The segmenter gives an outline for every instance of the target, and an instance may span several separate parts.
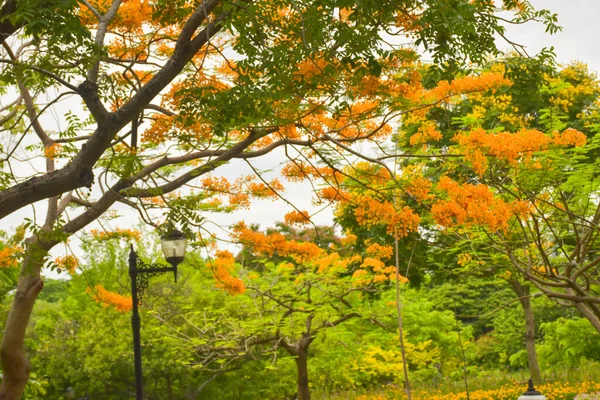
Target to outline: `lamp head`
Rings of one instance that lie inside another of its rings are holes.
[[[186,249],[187,241],[183,233],[176,230],[174,230],[161,237],[161,247],[165,258],[174,268],[183,261],[185,255]]]

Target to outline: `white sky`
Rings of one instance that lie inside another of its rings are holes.
[[[544,47],[554,47],[559,62],[566,63],[573,61],[581,61],[588,64],[593,71],[600,72],[600,27],[599,23],[600,13],[600,1],[596,0],[529,0],[536,9],[544,8],[558,14],[559,25],[563,27],[563,31],[552,35],[545,33],[543,27],[539,24],[527,24],[515,27],[509,27],[507,37],[519,43],[526,45],[530,53],[534,54]]]
[[[588,64],[591,70],[600,72],[600,26],[597,21],[600,16],[600,0],[530,0],[535,8],[546,8],[558,14],[563,31],[553,35],[546,34],[541,24],[529,24],[508,27],[507,36],[512,40],[526,46],[529,53],[534,54],[544,47],[554,47],[559,63],[567,63],[577,60]],[[292,209],[282,202],[267,201],[253,202],[250,210],[238,212],[230,215],[220,215],[213,218],[216,223],[225,226],[240,220],[244,220],[249,223],[258,223],[263,227],[271,226],[277,221],[283,220],[283,216]],[[285,196],[300,209],[313,213],[320,209],[311,204],[310,186],[306,185],[288,186]],[[2,220],[0,224],[0,230],[13,231],[16,226],[22,223],[24,218],[33,216],[33,207],[29,206]],[[274,155],[257,160],[253,164],[259,169],[275,168],[281,158]],[[312,219],[318,224],[330,224],[332,220],[332,210],[323,210]],[[223,174],[230,176],[237,175],[242,163],[235,162],[217,171],[217,175]],[[64,255],[66,250],[64,246],[57,246],[53,251],[53,256]],[[37,207],[38,211],[37,221],[43,221],[43,202],[39,202]],[[510,50],[510,45],[498,43],[502,50]],[[127,214],[137,219],[137,215],[128,208]],[[112,228],[123,225],[116,222],[111,223]],[[129,217],[126,225],[136,224]]]

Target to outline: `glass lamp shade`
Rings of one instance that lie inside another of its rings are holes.
[[[176,265],[180,263],[183,259],[185,255],[187,241],[185,237],[180,231],[174,231],[162,237],[161,238],[161,247],[166,260],[172,265]]]

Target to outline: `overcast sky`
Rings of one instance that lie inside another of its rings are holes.
[[[559,63],[567,63],[577,60],[588,64],[591,69],[596,72],[600,71],[600,26],[597,20],[600,15],[600,0],[530,0],[535,8],[545,8],[559,14],[559,24],[563,27],[563,31],[553,35],[545,33],[542,24],[527,24],[515,27],[508,27],[507,36],[514,41],[527,46],[527,51],[531,54],[535,54],[544,47],[554,47]],[[272,226],[274,222],[282,220],[285,213],[292,211],[290,207],[282,203],[277,205],[270,201],[254,202],[251,210],[226,216],[218,216],[215,221],[222,225],[227,225],[243,219],[248,223],[252,222],[259,223],[263,227]],[[291,186],[285,196],[301,209],[307,209],[312,213],[319,209],[311,205],[310,198],[310,186]],[[32,216],[32,207],[30,206],[2,220],[1,229],[11,231],[23,221],[24,216]],[[318,224],[329,224],[332,220],[332,210],[326,210],[319,213],[313,220]],[[257,166],[261,169],[274,168],[278,157],[270,156],[258,161]],[[233,163],[218,172],[227,175],[233,175],[242,165]],[[64,254],[66,249],[58,245],[52,254],[60,255]],[[510,50],[510,45],[499,43],[500,48],[504,50]],[[42,211],[44,207],[41,202],[37,212]],[[133,216],[131,209],[124,212]],[[43,219],[42,213],[37,216],[38,220]],[[120,224],[116,223],[110,224],[114,228]]]
[[[508,28],[508,38],[527,46],[529,52],[534,54],[544,47],[554,47],[559,62],[566,63],[577,60],[586,63],[596,72],[600,71],[600,1],[596,0],[529,0],[536,9],[547,9],[558,14],[559,24],[563,27],[563,31],[552,35],[545,33],[542,24],[528,24]]]

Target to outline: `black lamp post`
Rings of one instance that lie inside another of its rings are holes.
[[[546,400],[546,397],[542,395],[539,391],[535,390],[534,386],[533,385],[532,379],[529,379],[528,384],[528,389],[527,391],[523,393],[524,394],[517,399],[520,400]]]
[[[131,323],[132,321],[134,354],[136,389],[136,400],[143,400],[142,369],[140,334],[141,321],[138,312],[138,307],[141,303],[143,297],[144,291],[149,285],[149,278],[153,276],[157,276],[170,271],[174,273],[175,283],[177,280],[177,266],[184,258],[186,247],[186,240],[183,234],[177,230],[165,236],[161,237],[161,247],[166,260],[171,264],[171,267],[165,267],[158,264],[146,264],[138,258],[132,244],[129,256],[129,273],[131,280],[132,312]]]

